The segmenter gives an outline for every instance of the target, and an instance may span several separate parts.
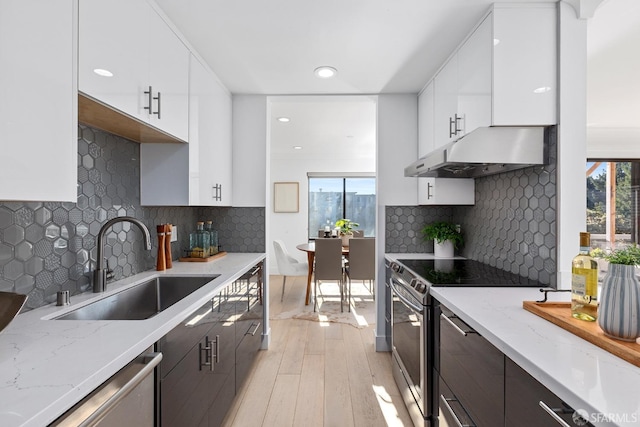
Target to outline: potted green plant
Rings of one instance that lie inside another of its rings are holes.
[[[353,235],[353,231],[352,233],[353,228],[360,226],[358,223],[354,222],[349,219],[342,218],[336,221],[335,225],[340,229],[340,235],[342,239],[342,246],[349,246],[349,240]]]
[[[434,240],[434,255],[437,257],[450,258],[454,256],[454,249],[459,249],[464,243],[464,239],[459,225],[444,221],[439,221],[426,225],[422,230],[425,240]]]
[[[598,323],[606,335],[621,340],[634,342],[640,335],[640,283],[636,274],[636,267],[640,266],[640,247],[634,245],[621,249],[615,250],[605,257],[609,262],[609,266],[603,280],[598,313]]]

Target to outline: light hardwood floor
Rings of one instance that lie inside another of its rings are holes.
[[[347,324],[314,322],[306,320],[286,319],[271,321],[271,342],[269,350],[260,352],[248,379],[237,395],[225,421],[225,427],[272,426],[341,426],[412,426],[411,422],[391,373],[391,355],[387,352],[376,352],[374,348],[374,325],[360,329]],[[304,305],[306,278],[288,278],[284,303],[280,302],[282,276],[270,276],[270,305],[271,315],[295,309]]]

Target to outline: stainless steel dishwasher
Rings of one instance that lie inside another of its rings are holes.
[[[154,369],[162,359],[162,353],[153,353],[153,347],[149,349],[135,359],[50,425],[63,427],[72,426],[87,427],[91,426],[110,427],[136,426],[137,427],[154,426]]]

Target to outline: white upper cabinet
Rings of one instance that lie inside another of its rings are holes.
[[[232,200],[232,140],[231,136],[232,122],[232,99],[230,94],[217,80],[193,55],[191,61],[191,87],[190,110],[192,114],[190,121],[190,141],[197,143],[197,149],[190,150],[190,164],[194,164],[195,168],[190,171],[190,204],[209,206],[231,206]]]
[[[0,92],[0,150],[0,200],[31,201],[77,201],[77,7],[77,0],[44,1],[26,0],[1,0],[0,5]]]
[[[456,139],[456,126],[459,126],[460,119],[457,116],[458,65],[457,56],[454,54],[435,77],[434,82],[435,103],[434,110],[434,148],[437,148],[447,143]]]
[[[218,81],[215,75],[206,68],[192,55],[190,59],[189,140],[189,144],[141,143],[141,204],[159,206],[232,206],[232,143],[231,139],[232,117],[232,99],[230,94]]]
[[[557,123],[556,112],[556,4],[494,4],[493,8],[443,66],[433,79],[435,86],[435,148],[460,138],[479,127],[494,126],[524,126],[551,125]]]
[[[182,141],[188,141],[188,75],[189,51],[146,0],[83,0],[80,5],[79,36],[79,77],[78,88],[81,93],[138,121],[149,125]]]
[[[434,95],[434,83],[432,80],[420,94],[418,98],[418,156],[420,157],[428,153],[434,149]]]
[[[479,127],[491,125],[491,106],[492,100],[491,96],[492,82],[492,18],[490,14],[476,29],[460,49],[457,54],[458,73],[457,102],[457,114],[458,118],[456,139],[470,132]]]

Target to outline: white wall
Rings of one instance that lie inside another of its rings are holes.
[[[256,95],[233,95],[233,126],[232,130],[233,152],[233,207],[255,207],[266,206],[265,185],[267,177],[267,107],[266,96]]]
[[[385,295],[385,269],[384,265],[385,243],[385,206],[417,206],[417,178],[404,178],[404,167],[416,160],[418,153],[418,129],[417,94],[387,94],[378,96],[377,143],[377,202],[378,206],[377,223],[377,272],[376,295]],[[384,320],[385,312],[385,301],[383,297],[376,298],[377,306],[377,319],[381,319],[376,322],[375,343],[376,351],[389,351],[386,341]]]

